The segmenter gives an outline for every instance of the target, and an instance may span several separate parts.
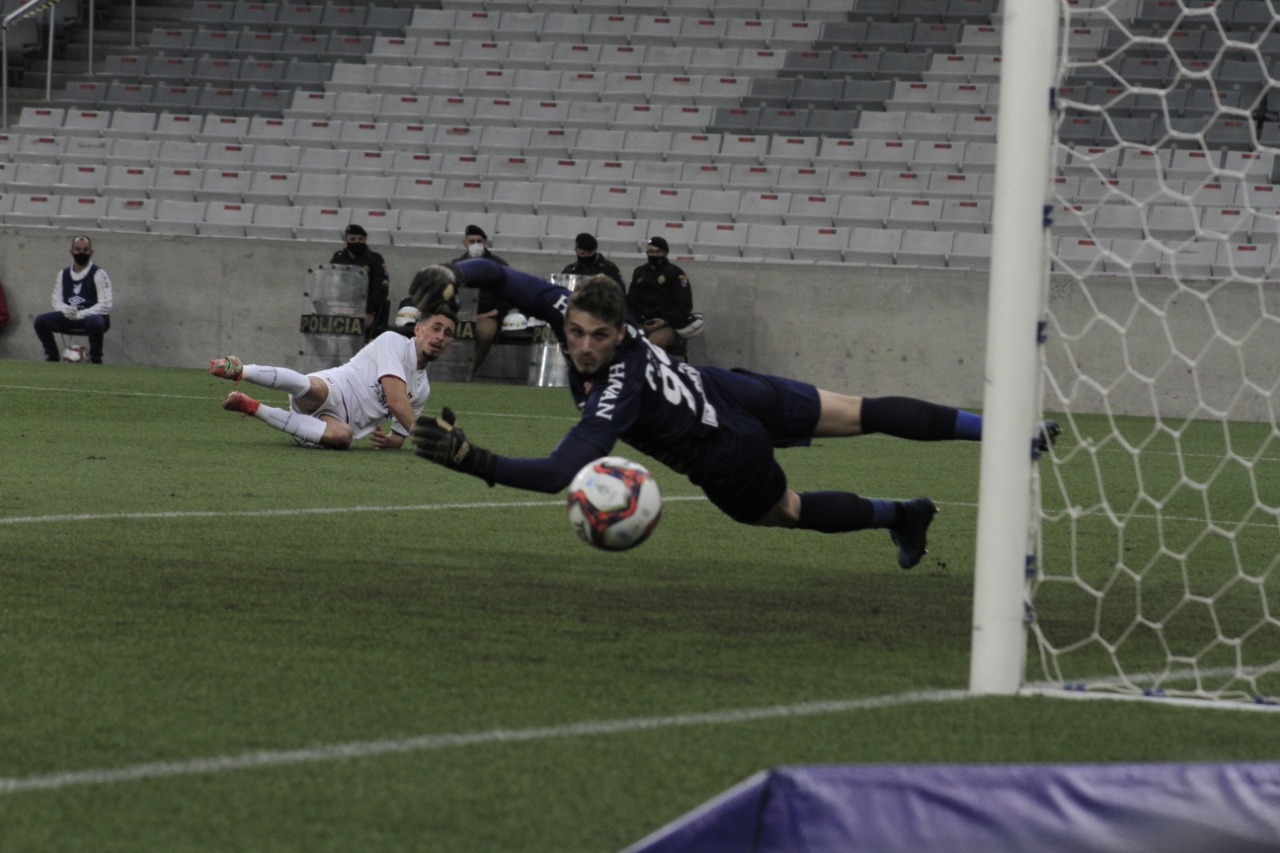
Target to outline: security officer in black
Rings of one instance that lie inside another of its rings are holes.
[[[650,238],[646,247],[647,262],[633,271],[630,285],[627,289],[626,303],[631,312],[643,325],[650,341],[675,356],[684,357],[687,351],[686,338],[701,331],[702,317],[693,313],[692,295],[688,277],[681,268],[668,260],[669,246],[664,238],[656,236]]]
[[[333,254],[330,264],[356,266],[365,269],[368,277],[368,290],[366,300],[366,319],[365,339],[370,340],[387,330],[390,311],[389,293],[390,289],[389,276],[385,260],[381,254],[371,251],[367,244],[368,233],[361,225],[349,224],[344,233],[345,247]]]
[[[625,288],[621,272],[617,265],[598,252],[598,241],[592,234],[583,232],[577,235],[575,242],[576,261],[568,265],[562,270],[562,274],[585,276],[603,274],[617,282],[619,286]]]

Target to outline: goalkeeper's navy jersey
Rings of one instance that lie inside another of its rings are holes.
[[[619,439],[681,472],[696,464],[700,444],[721,427],[724,406],[706,386],[700,369],[684,363],[673,363],[666,352],[650,343],[630,317],[626,319],[627,334],[606,370],[594,377],[583,376],[569,361],[569,385],[582,417],[548,459],[515,459],[499,457],[494,479],[506,485],[554,492],[564,488],[582,465],[608,453]],[[537,277],[481,260],[460,263],[469,284],[491,289],[526,312],[547,322],[563,346],[565,340],[564,323],[570,292]]]

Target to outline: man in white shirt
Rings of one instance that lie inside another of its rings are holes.
[[[383,332],[343,365],[307,375],[283,367],[243,364],[235,355],[210,360],[210,374],[285,391],[291,396],[289,410],[269,406],[235,389],[224,400],[222,408],[256,418],[292,436],[299,445],[347,450],[353,441],[368,435],[377,449],[399,449],[422,410],[430,393],[427,369],[453,342],[458,318],[449,307],[444,307],[417,321],[411,338],[394,331]],[[381,427],[389,417],[393,421],[388,432]]]
[[[70,251],[74,264],[61,270],[56,277],[52,294],[53,311],[40,314],[34,319],[34,327],[48,361],[60,361],[62,356],[54,338],[54,333],[87,335],[89,343],[89,358],[92,363],[101,364],[103,359],[103,342],[106,331],[110,328],[110,315],[113,305],[112,284],[105,270],[91,262],[93,248],[91,240],[86,236],[78,236],[73,239]]]

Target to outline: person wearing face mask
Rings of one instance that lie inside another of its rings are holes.
[[[53,311],[38,315],[34,321],[35,330],[46,356],[46,360],[56,362],[61,360],[61,354],[54,340],[54,333],[69,334],[87,334],[89,342],[89,361],[99,365],[103,360],[103,343],[105,334],[110,328],[110,314],[113,307],[113,291],[111,281],[105,270],[91,262],[93,248],[91,240],[86,236],[78,236],[73,239],[70,250],[73,264],[61,270],[55,280],[52,295]]]
[[[578,258],[562,270],[562,274],[585,276],[602,274],[617,282],[619,286],[625,288],[621,272],[617,265],[598,252],[598,240],[592,234],[583,232],[575,237],[575,251]]]
[[[702,315],[694,313],[689,279],[683,269],[668,260],[669,246],[664,237],[650,237],[645,250],[648,261],[634,270],[626,295],[627,308],[642,324],[649,340],[672,355],[683,359],[687,352],[686,339],[700,333],[703,326]]]
[[[372,340],[387,329],[390,312],[390,282],[386,263],[382,255],[369,249],[367,241],[368,237],[367,231],[360,225],[350,223],[344,231],[344,248],[333,254],[330,264],[356,266],[365,269],[368,277],[368,291],[366,299],[366,319],[365,340]]]
[[[490,292],[483,291],[479,294],[475,316],[475,336],[469,378],[474,377],[490,351],[499,330],[502,319],[514,306]],[[489,239],[486,232],[478,225],[468,224],[464,230],[462,245],[464,251],[454,262],[477,258],[483,258],[508,267],[507,261],[489,251]]]

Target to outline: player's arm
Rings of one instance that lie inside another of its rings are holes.
[[[383,389],[388,409],[395,421],[407,434],[414,426],[415,414],[406,384],[403,379],[392,375],[384,375],[378,380]],[[382,433],[379,428],[373,435],[374,445],[380,448],[393,449],[402,446],[405,436],[397,433]]]
[[[451,409],[445,408],[439,418],[424,415],[418,418],[412,433],[416,454],[425,459],[483,479],[491,486],[497,484],[538,492],[555,493],[567,487],[578,470],[589,462],[608,453],[609,448],[603,448],[574,431],[567,434],[550,456],[541,458],[516,458],[500,456],[471,443],[456,425],[456,419]]]
[[[416,275],[410,287],[410,294],[418,308],[426,315],[433,308],[456,297],[457,290],[464,286],[492,291],[500,298],[518,307],[522,313],[544,320],[559,334],[563,325],[563,312],[570,294],[568,290],[533,275],[516,270],[487,259],[480,258],[425,268]]]

